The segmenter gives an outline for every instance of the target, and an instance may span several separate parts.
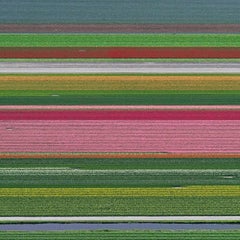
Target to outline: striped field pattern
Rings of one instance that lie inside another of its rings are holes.
[[[30,1],[3,0],[0,9],[0,221],[4,221],[4,217],[69,217],[166,216],[179,217],[183,216],[224,217],[229,221],[240,216],[240,24],[239,15],[240,5],[237,0],[221,1],[154,0],[78,1],[49,0]],[[36,233],[0,232],[0,239],[80,239],[144,239],[240,239],[240,231],[129,231],[90,231],[70,232],[59,233],[43,232]]]

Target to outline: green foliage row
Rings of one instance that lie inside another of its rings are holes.
[[[2,169],[0,177],[0,187],[8,188],[15,187],[19,188],[40,187],[58,187],[63,188],[68,187],[103,188],[110,187],[108,188],[121,187],[179,187],[193,185],[240,185],[240,171],[234,170],[217,171],[211,170],[206,172],[201,170],[172,170],[168,171],[162,170],[157,171],[145,170],[140,171],[136,170],[125,171],[125,170],[120,171],[116,170],[96,170],[84,171],[71,169],[61,170],[60,169],[56,171],[48,169],[44,170],[35,169],[31,170],[17,170],[13,171]]]
[[[194,94],[188,93],[190,94],[118,94],[114,95],[104,94],[99,94],[95,95],[91,94],[77,95],[78,96],[70,95],[59,95],[58,97],[52,96],[14,96],[9,98],[8,96],[0,96],[1,105],[238,105],[240,101],[240,96],[238,93],[234,94],[230,93],[228,94],[222,93],[214,94],[203,94],[205,93]]]
[[[64,239],[69,240],[75,240],[79,239],[84,240],[97,240],[95,239],[104,240],[124,240],[128,239],[141,240],[149,239],[154,240],[200,240],[211,240],[215,239],[222,240],[236,240],[240,239],[240,231],[237,230],[225,231],[226,230],[220,231],[170,231],[125,231],[103,230],[101,231],[48,231],[42,232],[18,232],[10,231],[0,232],[0,239],[7,240],[39,240],[43,239],[56,240]]]
[[[45,168],[43,167],[51,168],[53,167],[58,168],[64,167],[62,168],[84,169],[87,170],[122,169],[227,169],[240,169],[240,162],[238,158],[140,158],[142,159],[136,158],[2,158],[0,161],[0,168],[38,168],[36,167]]]
[[[234,215],[232,216],[240,215],[240,197],[107,197],[101,196],[103,197],[0,197],[0,216],[112,216],[122,216],[126,215],[139,216],[172,216],[201,215],[205,216],[210,215],[215,216]]]
[[[134,46],[143,47],[240,47],[240,34],[0,34],[0,47],[136,47]]]

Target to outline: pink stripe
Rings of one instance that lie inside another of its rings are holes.
[[[100,109],[109,110],[133,110],[137,109],[158,110],[197,110],[201,109],[212,110],[221,110],[225,109],[232,110],[240,110],[240,106],[232,105],[215,105],[207,106],[203,105],[199,106],[179,105],[174,106],[156,105],[139,105],[135,106],[129,105],[104,105],[100,106],[96,105],[83,106],[75,105],[64,105],[66,106],[53,105],[49,106],[45,105],[17,105],[19,106],[11,105],[4,105],[6,106],[1,105],[0,110],[87,110],[102,110]]]
[[[0,134],[1,138],[0,147],[0,152],[157,152],[180,153],[240,153],[240,121],[177,121],[173,120],[167,121],[90,121],[87,120],[83,121],[59,121],[0,121]]]
[[[240,120],[240,111],[211,111],[207,110],[203,111],[189,111],[179,110],[173,111],[165,110],[167,111],[155,110],[148,111],[140,110],[124,111],[118,110],[112,111],[108,110],[96,111],[87,110],[83,111],[72,110],[60,111],[59,110],[53,111],[0,111],[0,120]]]

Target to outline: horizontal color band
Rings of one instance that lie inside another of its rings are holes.
[[[132,34],[122,33],[102,34],[98,33],[84,34],[39,34],[19,34],[0,34],[0,47],[84,47],[154,47],[240,47],[240,35],[238,34],[175,34]]]
[[[77,216],[73,217],[69,216],[63,217],[56,216],[40,217],[23,217],[19,216],[17,217],[0,217],[0,222],[65,222],[111,222],[111,223],[115,221],[120,222],[159,222],[163,221],[170,222],[200,221],[209,222],[213,221],[216,222],[240,221],[240,216]],[[219,233],[217,237],[221,236]],[[227,237],[229,235],[223,235]],[[11,232],[11,237],[13,234]],[[161,237],[163,234],[161,232]],[[191,234],[192,236],[192,231]]]
[[[68,23],[135,23],[235,23],[239,24],[239,15],[240,9],[238,0],[230,0],[226,1],[214,0],[188,1],[190,0],[147,0],[139,0],[135,1],[121,0],[110,1],[108,0],[90,0],[86,1],[68,0],[67,2],[64,0],[58,0],[58,4],[56,4],[56,0],[28,1],[10,0],[12,1],[5,1],[1,4],[0,13],[0,23],[57,23],[61,24]]]
[[[46,95],[51,95],[54,90],[63,91],[60,95],[65,95],[64,92],[73,91],[76,93],[91,91],[96,94],[106,91],[121,91],[127,93],[141,93],[137,91],[145,93],[160,91],[164,91],[161,93],[173,93],[175,90],[180,91],[190,91],[184,93],[191,93],[191,91],[195,91],[199,93],[202,91],[217,91],[235,91],[240,90],[240,76],[236,75],[222,75],[217,76],[203,75],[193,75],[195,76],[183,75],[133,75],[127,74],[129,75],[97,75],[93,76],[81,75],[20,75],[16,76],[12,75],[0,75],[0,94],[2,97],[5,91],[11,91],[5,94],[7,95],[13,93],[15,91],[22,90],[15,94],[24,96],[25,90],[42,92],[47,91]],[[4,64],[0,64],[0,69],[6,67],[11,65]],[[30,69],[31,64],[25,66]],[[33,68],[37,65],[36,64],[32,64]],[[40,63],[38,67],[42,67]],[[63,66],[67,68],[67,64]],[[150,67],[148,71],[152,71]],[[76,64],[76,67],[81,65]],[[22,66],[20,63],[18,67]],[[14,68],[15,63],[12,67]],[[140,69],[141,64],[139,66]]]
[[[0,32],[3,33],[240,33],[240,24],[0,24]]]
[[[175,110],[177,111],[161,110],[157,111],[151,110],[146,111],[138,110],[124,111],[116,110],[111,111],[107,110],[97,111],[92,110],[92,111],[87,110],[83,111],[70,110],[62,111],[57,110],[55,111],[20,111],[0,111],[0,120],[240,120],[240,111],[208,111],[210,110],[202,111],[183,111]]]
[[[111,106],[111,105],[94,106],[94,105],[85,106],[77,105],[62,106],[58,105],[48,105],[50,106],[44,105],[40,106],[34,105],[18,105],[20,106],[14,105],[0,105],[0,111],[3,110],[13,111],[20,110],[28,110],[32,111],[39,110],[47,111],[66,110],[96,110],[94,111],[103,110],[128,110],[126,111],[135,110],[169,110],[173,111],[178,110],[185,110],[183,111],[190,110],[195,111],[202,110],[240,110],[240,106],[229,105],[229,106],[220,105],[204,106],[205,105],[199,106],[191,106],[185,105],[175,106],[171,106],[165,105],[167,106],[155,105],[139,105],[135,106],[129,105],[121,105],[123,106],[115,105]]]
[[[138,158],[136,159],[157,158],[164,158],[173,159],[180,158],[189,159],[193,158],[197,159],[202,158],[206,159],[213,158],[229,158],[240,159],[240,153],[199,153],[201,152],[195,153],[151,153],[137,152],[133,153],[129,152],[121,153],[96,153],[98,152],[86,153],[75,152],[69,153],[66,152],[58,153],[45,152],[41,153],[37,152],[33,153],[21,152],[10,153],[4,152],[6,153],[0,153],[0,159],[7,159],[9,158],[14,159],[18,158],[19,159],[27,159],[32,158],[36,159],[41,158],[45,159],[56,158],[67,158],[74,159],[79,158],[90,159],[95,158],[99,159],[103,158],[112,159],[112,158],[121,159],[129,158],[133,159]]]
[[[228,154],[233,153],[238,154],[240,147],[239,137],[240,131],[239,121],[211,120],[206,121],[204,120],[187,121],[181,120],[166,120],[159,121],[153,120],[145,121],[137,120],[133,121],[119,120],[58,120],[34,120],[36,121],[23,120],[11,121],[0,121],[0,132],[2,141],[0,147],[0,152],[55,152],[53,153],[62,152],[103,152],[107,153],[122,152],[133,152],[137,153],[141,152],[168,153],[226,153]]]
[[[4,62],[0,62],[0,73],[5,74],[23,74],[16,76],[21,80],[27,73],[32,74],[42,74],[38,77],[43,77],[43,74],[58,74],[54,77],[61,77],[60,74],[64,74],[71,78],[85,77],[83,76],[70,76],[66,74],[86,74],[101,78],[107,75],[114,78],[121,77],[129,77],[129,75],[134,74],[140,79],[139,73],[143,75],[141,78],[148,77],[155,75],[164,74],[158,78],[164,77],[175,78],[181,79],[187,75],[193,76],[193,79],[198,77],[202,78],[204,75],[208,79],[210,74],[212,74],[211,78],[218,77],[222,79],[230,77],[232,74],[236,74],[235,78],[238,78],[240,73],[240,62],[230,63],[232,62],[224,63],[208,63],[200,62],[182,63],[170,62],[172,63],[151,62],[148,58],[148,62],[133,63],[125,62],[113,62],[109,63],[103,62],[87,62],[29,62],[33,59],[27,61],[24,57],[24,62]],[[16,80],[16,77],[3,75],[0,77],[8,80],[11,78]],[[113,77],[113,75],[121,75]],[[226,74],[223,76],[219,75],[221,74]],[[230,79],[234,79],[233,75]],[[54,78],[50,76],[51,80]],[[83,58],[79,60],[85,60]]]
[[[0,48],[0,58],[240,58],[240,48],[217,48],[197,47],[193,48],[189,47],[177,47],[173,48],[163,47],[103,47],[93,48],[89,47],[73,48],[67,48]]]
[[[99,94],[69,95],[55,95],[54,93],[49,96],[15,96],[7,97],[9,96],[0,97],[1,105],[100,105],[98,106],[105,105],[158,105],[220,105],[239,105],[240,99],[240,94],[178,94],[111,94]]]
[[[240,186],[236,185],[235,186],[223,185],[222,186],[216,185],[201,185],[191,186],[173,187],[160,187],[146,188],[142,187],[134,188],[125,188],[127,187],[119,188],[79,188],[44,188],[46,187],[38,188],[25,187],[21,188],[0,188],[0,197],[149,197],[147,196],[156,197],[212,197],[216,196],[223,197],[240,197]]]

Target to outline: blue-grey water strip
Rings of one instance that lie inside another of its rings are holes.
[[[0,224],[0,231],[55,231],[78,230],[231,230],[240,229],[240,224],[226,224],[212,223],[208,224],[202,223],[204,224],[199,224],[169,223],[64,223],[44,223],[40,224]]]
[[[130,23],[136,24],[141,23],[186,24],[229,24],[240,23],[239,13],[240,9],[239,0],[146,0],[99,0],[43,0],[39,1],[35,0],[22,1],[16,0],[0,0],[0,23],[14,23],[18,24],[37,23],[57,23],[61,24],[68,23]]]

